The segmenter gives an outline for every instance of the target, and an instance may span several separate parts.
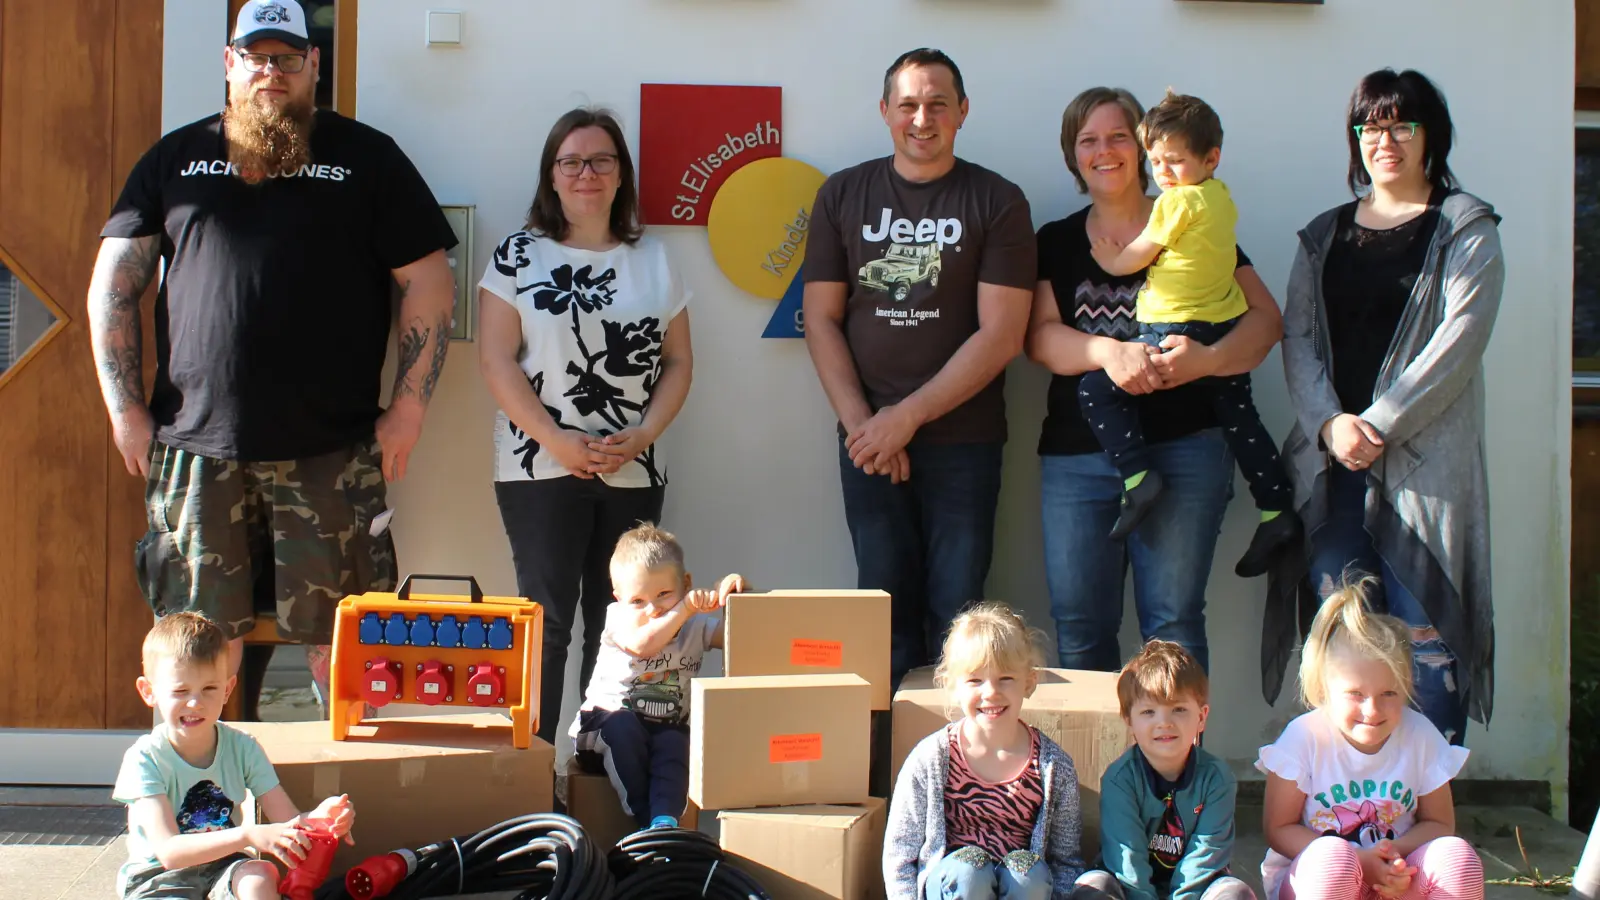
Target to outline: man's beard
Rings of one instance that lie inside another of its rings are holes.
[[[293,173],[311,161],[310,137],[313,129],[315,108],[310,98],[290,100],[281,107],[256,103],[251,95],[241,90],[240,96],[231,98],[224,112],[223,122],[228,148],[228,159],[236,176],[251,184],[257,184],[271,176]]]

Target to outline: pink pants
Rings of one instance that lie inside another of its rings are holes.
[[[1294,861],[1280,892],[1280,900],[1373,900],[1380,895],[1364,882],[1356,845],[1340,838],[1328,836],[1315,839]],[[1406,862],[1417,869],[1402,900],[1483,900],[1485,887],[1481,861],[1469,843],[1457,836],[1444,836],[1428,842],[1407,855]]]

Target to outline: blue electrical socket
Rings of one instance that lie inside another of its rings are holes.
[[[485,646],[486,640],[485,628],[481,616],[470,616],[462,631],[462,644],[466,647],[472,649],[481,649]]]
[[[457,622],[456,616],[447,614],[441,617],[435,632],[436,645],[442,648],[454,648],[460,645],[461,639],[461,629]]]
[[[418,616],[413,622],[410,630],[411,642],[413,646],[431,646],[434,642],[434,626],[431,616],[424,614]]]
[[[359,643],[365,645],[374,645],[383,643],[383,628],[378,615],[375,611],[364,614],[359,624],[358,635]]]
[[[384,643],[393,646],[402,646],[406,644],[408,635],[407,623],[402,615],[397,613],[389,616],[385,625],[384,634]]]
[[[506,650],[511,648],[513,641],[513,632],[507,619],[496,617],[491,622],[488,629],[488,643],[490,648],[494,650]]]

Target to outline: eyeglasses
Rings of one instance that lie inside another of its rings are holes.
[[[1387,132],[1392,140],[1397,143],[1404,143],[1412,140],[1421,127],[1419,123],[1411,122],[1399,122],[1386,126],[1381,126],[1374,123],[1368,123],[1352,126],[1361,143],[1368,144],[1377,144],[1381,139],[1382,134]]]
[[[269,54],[235,51],[235,52],[243,64],[246,70],[252,73],[261,73],[266,71],[269,64],[284,74],[296,74],[304,69],[309,54],[303,53]]]
[[[600,154],[589,158],[573,156],[563,157],[556,160],[556,166],[563,175],[570,177],[579,177],[586,167],[592,170],[596,175],[601,176],[607,175],[615,171],[618,163],[618,156],[614,154]]]

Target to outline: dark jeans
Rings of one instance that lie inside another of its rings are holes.
[[[1260,420],[1252,398],[1249,372],[1237,375],[1208,377],[1195,382],[1208,393],[1229,445],[1259,510],[1284,511],[1292,508],[1293,490],[1272,438]],[[1093,427],[1095,435],[1125,479],[1151,468],[1149,451],[1144,442],[1137,406],[1137,397],[1121,390],[1102,369],[1084,374],[1080,381],[1079,401],[1085,420]],[[1166,336],[1183,335],[1209,347],[1227,334],[1238,323],[1238,318],[1218,323],[1203,322],[1141,323],[1138,341],[1156,347]]]
[[[1118,639],[1124,612],[1124,586],[1130,567],[1141,637],[1177,641],[1204,666],[1209,665],[1205,620],[1205,593],[1220,528],[1233,490],[1233,459],[1218,429],[1211,429],[1149,446],[1152,467],[1162,475],[1166,486],[1149,516],[1124,542],[1113,541],[1107,536],[1118,516],[1122,479],[1104,452],[1041,457],[1041,511],[1050,606],[1058,637],[1058,665],[1067,668],[1117,672],[1124,662]]]
[[[1414,704],[1452,744],[1463,745],[1468,716],[1459,691],[1457,657],[1438,636],[1420,602],[1398,578],[1390,565],[1379,556],[1364,523],[1366,476],[1363,472],[1352,472],[1335,462],[1328,468],[1329,512],[1327,520],[1310,536],[1311,548],[1310,577],[1320,596],[1325,596],[1336,588],[1348,568],[1352,577],[1371,574],[1380,580],[1377,590],[1368,597],[1371,608],[1402,619],[1413,629]]]
[[[579,763],[591,772],[598,761],[616,790],[625,810],[631,814],[641,830],[649,827],[654,817],[662,815],[680,818],[686,809],[689,774],[690,735],[687,725],[641,721],[631,710],[586,710],[580,714]]]
[[[642,521],[659,521],[666,488],[613,488],[598,478],[589,480],[568,476],[553,479],[495,482],[496,496],[511,548],[519,594],[541,604],[544,616],[538,737],[552,744],[559,732],[566,666],[576,611],[582,607],[584,623],[580,676],[580,692],[591,677],[603,630],[606,608],[613,598],[608,565],[619,536]]]
[[[887,475],[868,475],[852,464],[841,438],[840,463],[844,505],[858,570],[858,588],[884,590],[891,595],[891,680],[896,686],[908,670],[929,664],[938,658],[943,634],[963,607],[982,598],[992,553],[995,515],[1001,480],[1002,443],[912,444],[907,448],[911,466],[911,480],[895,486]]]

